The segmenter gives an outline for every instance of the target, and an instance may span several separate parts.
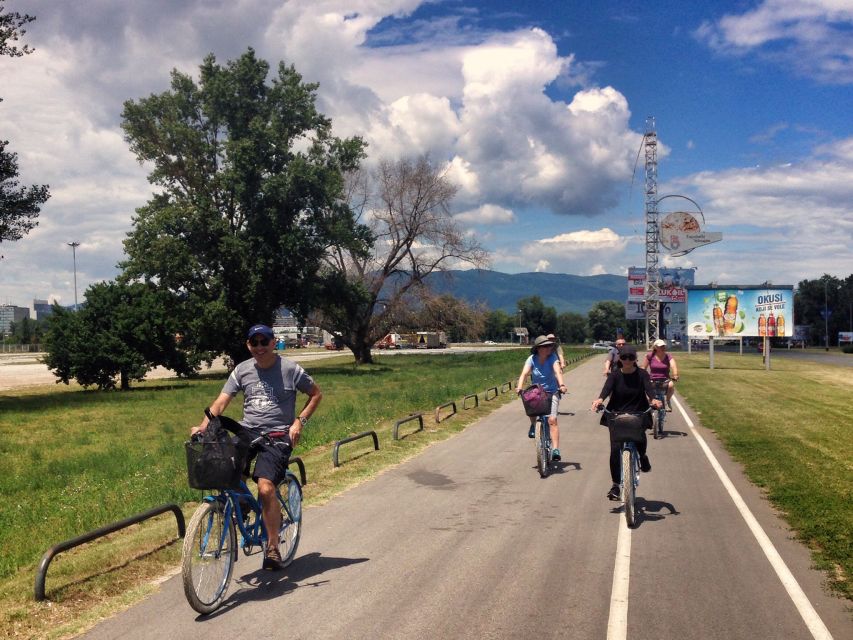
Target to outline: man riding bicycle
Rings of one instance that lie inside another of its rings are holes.
[[[276,496],[276,486],[284,479],[291,450],[298,442],[302,430],[322,399],[322,393],[317,385],[301,366],[276,354],[273,330],[262,324],[251,327],[248,332],[246,346],[253,357],[238,364],[227,379],[220,394],[209,408],[212,416],[220,416],[239,391],[243,391],[243,420],[241,425],[252,438],[266,434],[270,436],[255,445],[251,453],[257,457],[253,478],[257,484],[264,525],[268,535],[268,544],[263,563],[263,569],[278,570],[284,568],[278,546],[278,532],[281,525],[281,513]],[[297,390],[308,395],[308,400],[298,415],[295,410]],[[191,429],[191,435],[204,431],[210,422],[206,416],[201,424]],[[246,464],[244,474],[248,475],[250,460]]]
[[[634,345],[624,345],[621,350],[619,357],[622,366],[611,371],[599,395],[592,403],[591,410],[596,411],[606,398],[610,398],[607,406],[608,410],[617,413],[625,412],[640,413],[647,410],[650,405],[658,409],[662,405],[655,397],[654,389],[648,372],[636,367],[637,354]],[[619,500],[620,463],[619,454],[622,444],[611,439],[609,463],[612,485],[606,496],[611,500]],[[637,450],[640,456],[640,467],[643,472],[651,472],[651,465],[647,454],[647,441],[644,428],[641,441],[637,443]],[[643,419],[645,428],[649,428],[652,423],[651,415],[646,414]],[[604,414],[601,419],[601,424],[607,427],[607,418]]]
[[[607,376],[613,371],[617,369],[621,366],[621,362],[619,356],[626,343],[625,339],[620,337],[616,340],[615,344],[608,352],[604,367],[604,375]]]

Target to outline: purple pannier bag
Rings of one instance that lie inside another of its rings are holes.
[[[537,416],[550,414],[551,409],[552,395],[547,392],[540,384],[534,384],[522,391],[521,397],[527,416]]]

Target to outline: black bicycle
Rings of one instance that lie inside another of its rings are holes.
[[[550,474],[552,459],[552,444],[548,419],[548,415],[541,415],[537,417],[535,438],[537,461],[537,468],[541,477],[545,478]]]
[[[661,407],[653,415],[653,435],[654,439],[664,438],[664,430],[663,428],[667,411],[666,393],[670,381],[669,377],[665,379],[652,381],[655,391],[655,396],[661,403]]]
[[[650,407],[641,413],[629,412],[614,412],[607,409],[602,405],[597,410],[605,413],[613,442],[620,443],[620,499],[624,505],[624,511],[628,527],[634,528],[636,521],[636,490],[639,484],[640,464],[640,456],[636,444],[643,441],[644,428],[643,423],[643,417],[654,410]]]

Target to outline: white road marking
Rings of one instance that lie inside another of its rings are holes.
[[[693,434],[733,501],[786,590],[815,640],[832,640],[832,636],[765,532],[749,509],[739,493],[698,431],[677,398],[673,397],[672,401],[679,410]]]
[[[607,640],[626,640],[627,636],[629,589],[631,542],[631,529],[627,527],[621,515],[617,519],[619,526],[616,553],[611,592],[610,607],[607,630]]]

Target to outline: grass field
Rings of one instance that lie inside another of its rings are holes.
[[[188,518],[201,493],[187,488],[183,447],[190,425],[199,423],[203,409],[219,393],[224,375],[207,380],[149,382],[129,392],[99,392],[50,386],[0,394],[0,563],[0,637],[59,638],[75,632],[157,588],[151,579],[174,572],[180,558],[171,513],[56,557],[50,568],[46,585],[49,602],[36,603],[31,600],[35,568],[42,553],[56,542],[170,501],[183,505]],[[849,369],[775,358],[772,372],[764,371],[759,355],[715,354],[716,370],[708,370],[708,355],[678,355],[681,377],[679,391],[700,414],[703,424],[713,429],[813,551],[816,564],[827,572],[830,588],[850,599],[852,517],[851,482],[853,463],[844,438],[851,430],[850,400],[853,387]],[[305,365],[324,391],[324,400],[297,451],[307,466],[306,504],[316,504],[451,435],[515,396],[506,392],[492,402],[482,402],[483,390],[516,379],[526,352],[503,350],[489,353],[380,356],[375,365],[355,368],[347,356]],[[430,416],[436,406],[479,391],[481,404],[437,426],[429,417],[424,431],[394,443],[389,435],[394,421],[418,410]],[[331,470],[330,442],[370,428],[378,431],[382,448],[375,453],[369,438],[341,449],[342,468]],[[234,402],[228,413],[239,418],[240,403]]]
[[[743,464],[749,479],[765,490],[768,498],[784,515],[798,537],[812,549],[815,564],[827,572],[827,583],[832,590],[849,599],[853,598],[850,579],[853,565],[853,455],[846,439],[853,431],[853,372],[850,368],[779,357],[772,358],[772,371],[765,371],[760,355],[715,354],[715,369],[709,370],[709,357],[705,354],[676,355],[679,367],[678,391],[699,414],[703,425],[715,431],[733,457]]]

